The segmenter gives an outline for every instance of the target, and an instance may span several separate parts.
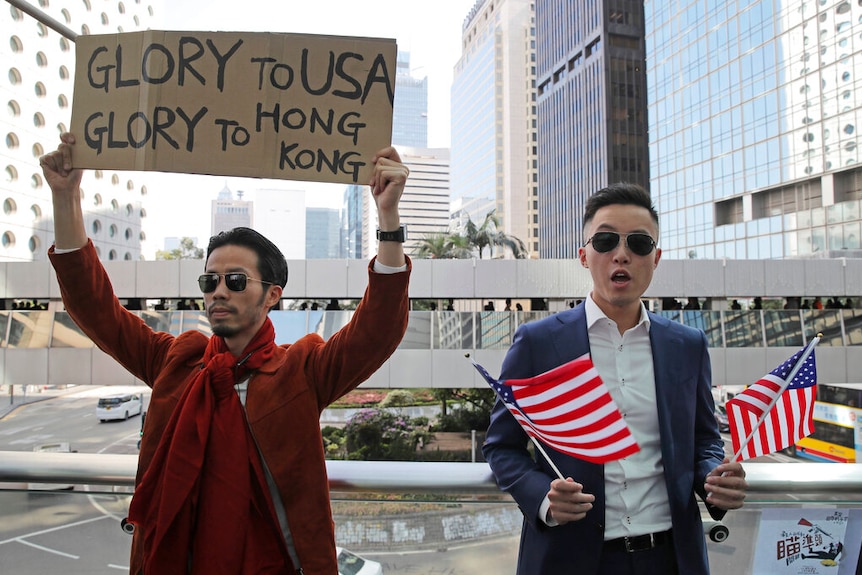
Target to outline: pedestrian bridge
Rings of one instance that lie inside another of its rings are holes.
[[[856,302],[862,290],[862,259],[825,260],[662,261],[645,298],[650,306],[669,319],[702,329],[710,340],[714,385],[747,385],[782,362],[818,332],[825,336],[816,350],[820,383],[856,383],[862,370],[862,309],[772,309],[730,310],[726,302],[735,298],[850,298]],[[468,354],[496,375],[518,326],[567,307],[568,302],[586,297],[592,283],[588,271],[572,260],[415,260],[410,289],[411,299],[436,301],[440,310],[449,299],[456,300],[455,311],[411,311],[407,334],[395,354],[363,386],[379,388],[457,388],[486,386],[464,356]],[[0,371],[6,384],[60,385],[67,384],[135,384],[134,378],[90,342],[64,312],[52,267],[46,262],[0,263],[0,300],[50,301],[47,310],[0,310]],[[203,269],[201,260],[105,263],[117,295],[123,301],[199,298],[196,279]],[[290,260],[290,278],[284,293],[285,300],[358,300],[367,284],[367,262],[362,260]],[[289,343],[312,331],[328,337],[351,319],[351,310],[271,311],[279,343]],[[153,329],[177,334],[188,329],[209,330],[205,315],[199,311],[158,311],[150,309],[137,311]],[[665,298],[699,298],[710,310],[659,310],[659,302]],[[524,301],[526,311],[481,311],[485,300]],[[547,310],[533,311],[529,303],[542,302]]]

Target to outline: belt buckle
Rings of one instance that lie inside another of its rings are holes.
[[[632,537],[624,536],[624,543],[626,552],[630,553],[647,550],[651,549],[655,547],[655,537],[653,533],[648,534],[649,540],[648,544],[645,546],[641,545],[637,546],[634,545],[634,540],[645,536]]]

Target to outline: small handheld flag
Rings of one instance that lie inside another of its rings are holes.
[[[816,369],[814,348],[820,340],[819,334],[810,343],[779,366],[727,402],[727,411],[734,453],[732,461],[747,459],[783,450],[814,431],[813,414],[816,392]]]
[[[532,378],[502,381],[494,378],[480,365],[473,361],[473,365],[495,391],[500,399],[529,436],[562,453],[595,463],[604,463],[623,458],[639,451],[639,447],[587,353],[579,358]]]

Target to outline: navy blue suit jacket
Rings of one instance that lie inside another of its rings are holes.
[[[705,336],[702,332],[650,313],[650,336],[653,358],[662,455],[673,526],[673,535],[679,571],[687,575],[707,574],[709,569],[700,513],[695,494],[705,497],[703,486],[706,476],[724,458],[723,445],[714,417],[714,404],[711,392],[711,368]],[[585,462],[549,448],[545,450],[563,474],[584,485],[584,492],[595,495],[595,504],[583,520],[551,528],[538,518],[539,508],[557,475],[542,457],[534,460],[527,448],[530,439],[499,400],[493,410],[483,452],[500,487],[514,498],[524,515],[517,571],[518,575],[539,575],[577,572],[584,575],[594,575],[598,569],[604,537],[605,511],[603,465]],[[503,363],[501,379],[523,378],[535,376],[590,352],[584,303],[577,307],[519,327]],[[716,520],[724,515],[723,511],[708,505],[710,513]]]

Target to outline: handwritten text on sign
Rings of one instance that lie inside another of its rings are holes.
[[[79,138],[73,156],[76,167],[133,170],[149,170],[362,184],[370,180],[372,154],[391,143],[396,49],[395,40],[290,34],[215,32],[211,33],[148,31],[113,35],[81,35],[76,40],[77,60],[71,131]]]

